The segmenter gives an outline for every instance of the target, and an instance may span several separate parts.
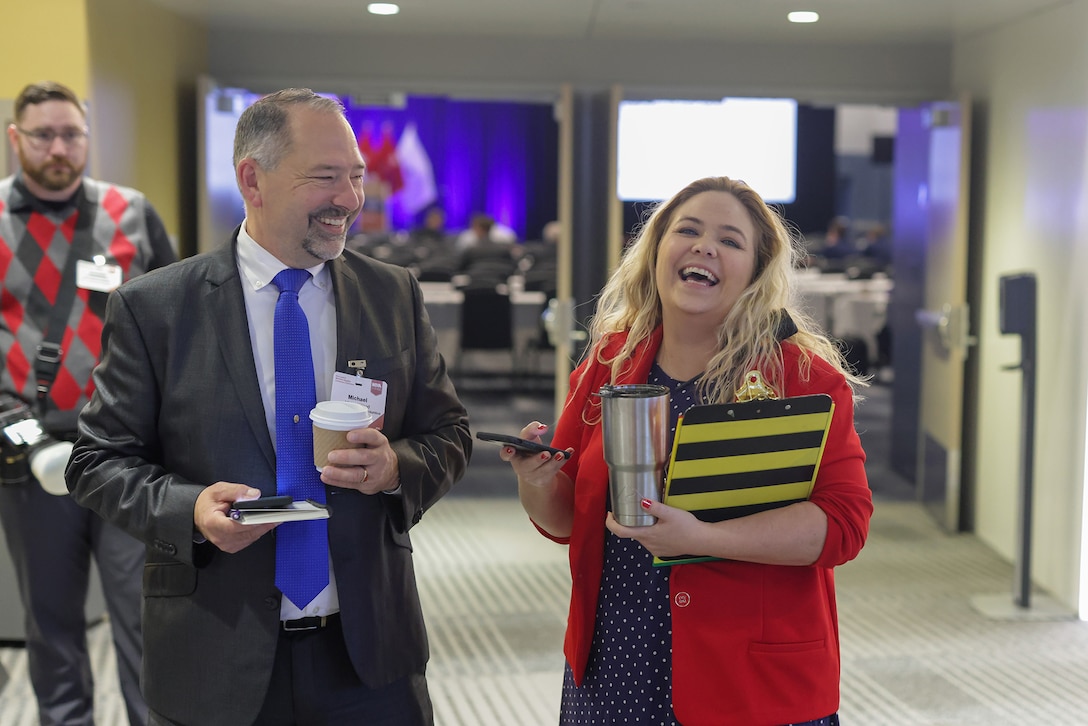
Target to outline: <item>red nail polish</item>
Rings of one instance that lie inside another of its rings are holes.
[[[640,501],[641,506],[645,509],[649,509],[651,507],[652,501],[648,499],[644,498]]]

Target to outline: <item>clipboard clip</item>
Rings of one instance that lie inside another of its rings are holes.
[[[760,371],[754,369],[745,374],[744,383],[735,393],[735,401],[740,403],[756,400],[778,399],[778,395],[764,380]]]

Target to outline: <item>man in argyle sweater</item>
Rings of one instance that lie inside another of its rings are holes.
[[[74,92],[58,83],[46,82],[27,86],[17,98],[8,137],[21,170],[0,182],[0,391],[21,397],[54,439],[74,440],[78,414],[93,392],[91,372],[99,357],[103,315],[108,292],[123,281],[177,259],[161,220],[141,192],[84,177],[88,140],[85,112]],[[139,677],[142,651],[140,623],[141,585],[144,554],[143,545],[67,497],[50,494],[32,478],[19,484],[21,471],[0,470],[0,520],[17,575],[21,599],[26,612],[26,640],[30,674],[42,726],[94,724],[93,690],[84,616],[92,554],[102,580],[117,657],[120,683],[131,725],[146,725],[149,712],[140,691]],[[41,376],[35,369],[40,344],[54,340],[48,330],[55,315],[64,315],[63,307],[70,307],[59,343],[61,360],[45,393],[40,393]]]

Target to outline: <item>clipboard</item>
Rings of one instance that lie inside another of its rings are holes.
[[[678,421],[665,484],[664,503],[691,512],[702,521],[715,523],[808,500],[815,482],[834,411],[834,401],[827,393],[787,398],[692,406]],[[682,555],[668,558],[654,558],[654,566],[709,561],[721,558]]]

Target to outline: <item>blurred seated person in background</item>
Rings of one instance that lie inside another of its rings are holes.
[[[458,247],[461,251],[460,272],[468,276],[470,286],[501,284],[515,271],[515,244],[516,238],[502,232],[496,233],[497,226],[492,217],[485,214],[476,214],[472,220],[472,225],[458,242]],[[469,232],[468,243],[462,247],[461,243]]]
[[[432,205],[425,210],[421,225],[412,231],[410,237],[413,242],[428,244],[443,244],[449,236],[446,227],[446,215],[444,209],[437,205]]]
[[[492,216],[484,213],[478,213],[472,216],[469,228],[460,234],[456,243],[458,249],[465,250],[482,242],[513,243],[517,241],[517,235],[511,228],[495,221]]]
[[[845,217],[839,216],[832,220],[824,237],[822,246],[818,254],[825,259],[840,259],[850,256],[856,252],[848,237],[849,222]]]
[[[867,230],[860,243],[861,254],[879,269],[886,271],[892,262],[892,243],[886,226],[878,223]]]
[[[537,255],[541,258],[545,258],[554,261],[557,255],[557,251],[561,229],[561,224],[557,221],[553,220],[544,225],[541,234],[544,250]]]
[[[454,238],[446,231],[446,215],[444,209],[437,205],[431,205],[424,213],[422,225],[412,230],[409,236],[409,244],[413,258],[411,266],[418,280],[422,282],[447,282],[460,270],[462,253],[454,244]]]
[[[559,221],[553,220],[544,225],[542,232],[542,241],[548,244],[554,245],[558,244],[561,231],[561,226]]]
[[[554,220],[547,223],[542,227],[541,234],[539,239],[526,240],[516,248],[515,254],[520,260],[520,269],[527,270],[535,265],[543,263],[554,265],[557,257],[557,250],[561,228],[561,224]]]
[[[523,276],[523,285],[525,290],[543,291],[550,297],[555,295],[557,284],[557,251],[561,227],[559,221],[550,221],[542,228],[540,241],[527,241],[518,247],[519,256],[517,265]]]

